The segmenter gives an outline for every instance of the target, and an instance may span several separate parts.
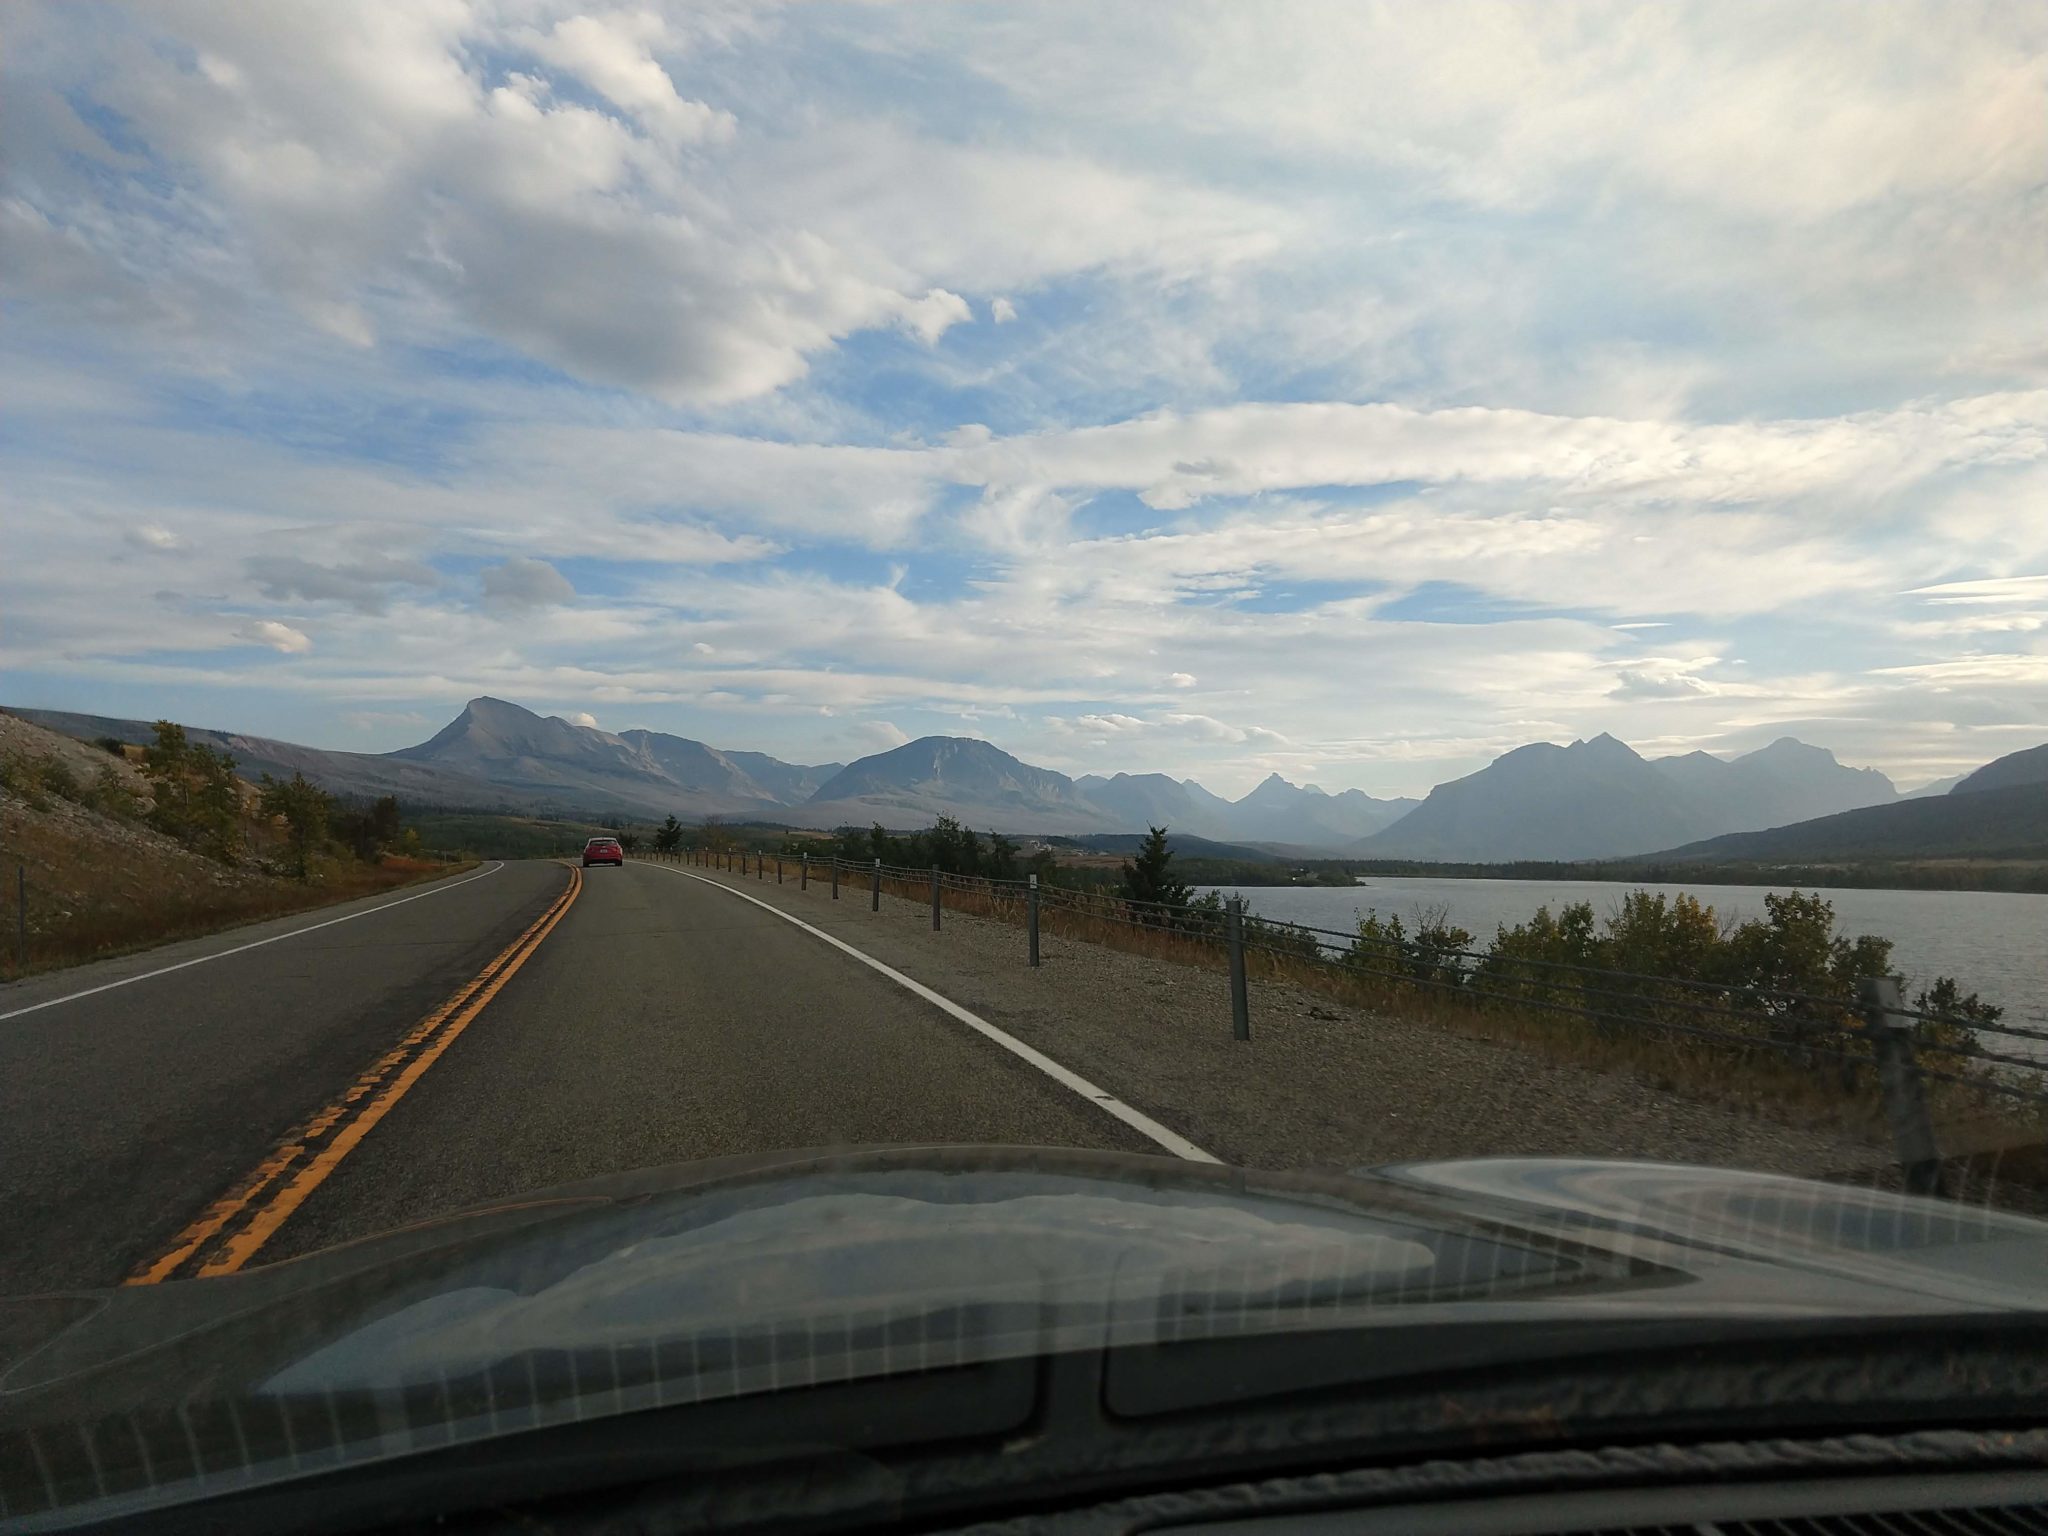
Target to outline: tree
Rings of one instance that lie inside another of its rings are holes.
[[[1151,827],[1135,858],[1122,864],[1119,893],[1127,902],[1171,909],[1185,908],[1194,897],[1193,886],[1177,880],[1170,868],[1173,855],[1168,845],[1166,827]],[[1164,915],[1140,912],[1141,921]]]
[[[618,837],[622,851],[629,854],[635,851],[638,845],[639,839],[637,834],[629,830],[621,832]]]
[[[664,853],[673,853],[680,845],[683,829],[676,816],[670,813],[654,835],[654,846],[657,851]]]
[[[260,807],[264,815],[282,819],[285,823],[296,877],[302,880],[309,878],[311,853],[325,838],[333,806],[331,797],[296,772],[290,781],[279,781],[266,773],[263,777]]]
[[[144,751],[143,773],[150,780],[153,803],[150,820],[160,830],[196,846],[224,863],[234,862],[240,800],[230,755],[210,747],[189,742],[183,726],[161,719],[153,724],[155,742]]]
[[[1001,834],[991,831],[989,835],[989,847],[987,857],[987,873],[991,879],[1012,880],[1018,878],[1018,849],[1014,842]]]

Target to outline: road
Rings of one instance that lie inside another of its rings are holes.
[[[186,1276],[277,1259],[527,1190],[615,1171],[783,1147],[874,1143],[999,1142],[1161,1151],[1138,1115],[1105,1113],[1105,1096],[1032,1062],[853,954],[722,888],[658,864],[577,872],[552,861],[493,864],[451,881],[0,989],[0,1295]]]

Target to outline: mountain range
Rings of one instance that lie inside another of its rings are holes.
[[[1841,766],[1830,752],[1785,737],[1732,761],[1701,752],[1650,760],[1608,734],[1562,746],[1540,742],[1512,750],[1474,774],[1438,786],[1401,821],[1353,846],[1367,857],[1441,861],[1572,860],[1626,857],[1728,833],[1789,824],[1817,816],[1893,801],[1897,790],[1881,772]]]
[[[332,751],[238,733],[187,728],[189,736],[233,754],[244,775],[302,773],[333,792],[359,799],[392,793],[411,805],[648,820],[672,813],[687,821],[711,816],[819,827],[877,822],[903,829],[949,814],[978,829],[1073,836],[1126,833],[1161,824],[1188,835],[1276,852],[1459,862],[1625,858],[1834,816],[1888,810],[1904,800],[1881,772],[1843,766],[1826,750],[1786,738],[1732,760],[1700,752],[1648,760],[1614,737],[1515,748],[1476,773],[1437,786],[1424,800],[1376,799],[1354,789],[1335,794],[1273,774],[1235,802],[1193,781],[1157,773],[1069,776],[1024,762],[979,738],[930,736],[847,763],[803,765],[650,730],[605,731],[481,696],[426,742],[381,755]],[[1914,806],[1943,803],[2048,777],[2048,745],[1995,762]],[[11,713],[76,736],[147,742],[152,732],[146,722],[33,709]]]

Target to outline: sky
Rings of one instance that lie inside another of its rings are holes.
[[[1168,771],[1237,795],[1268,774],[1379,795],[1418,794],[1521,743],[1614,733],[1646,752],[1740,752],[1792,734],[1912,786],[2048,738],[2048,15],[2041,4],[851,4],[590,5],[452,0],[111,5],[10,4],[0,31],[0,702],[185,721],[370,752],[423,740],[478,693],[615,729],[650,727],[806,762],[847,759],[926,734],[974,735],[1065,772]]]

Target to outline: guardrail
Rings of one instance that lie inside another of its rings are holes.
[[[1399,941],[1253,916],[1242,898],[1178,907],[1023,879],[1000,879],[827,856],[762,854],[751,850],[686,848],[640,855],[808,889],[812,880],[824,880],[834,901],[846,890],[863,891],[877,912],[884,893],[928,902],[932,931],[941,931],[947,897],[971,899],[977,914],[1023,925],[1026,965],[1041,964],[1041,928],[1049,920],[1067,932],[1132,932],[1159,937],[1221,963],[1228,976],[1233,1038],[1252,1040],[1248,971],[1256,960],[1269,974],[1340,980],[1389,996],[1437,996],[1477,1010],[1581,1021],[1602,1037],[1692,1041],[1739,1058],[1772,1057],[1809,1072],[1833,1066],[1845,1091],[1873,1090],[1881,1105],[1906,1187],[1917,1194],[1946,1192],[1929,1099],[1929,1086],[2019,1108],[2048,1124],[2048,1030],[1908,1008],[1897,977],[1861,977],[1852,996],[1739,986],[1449,947],[1419,939]]]

